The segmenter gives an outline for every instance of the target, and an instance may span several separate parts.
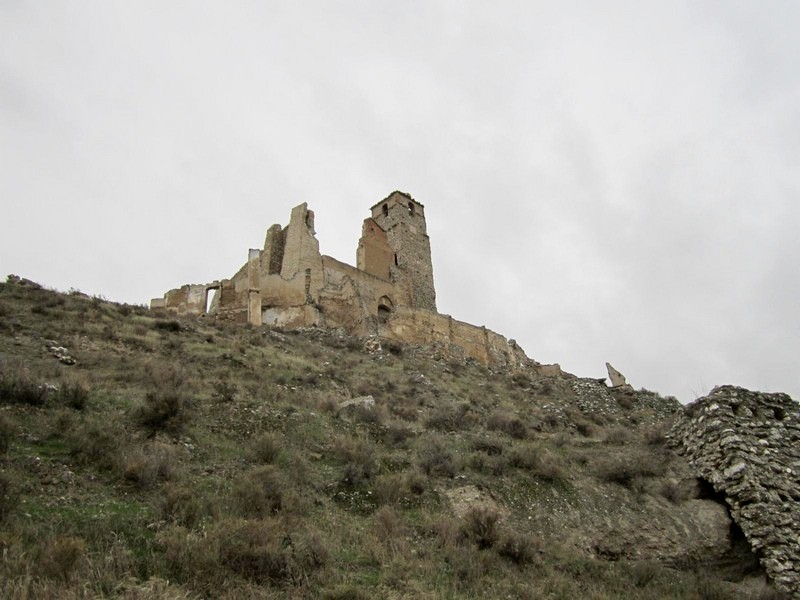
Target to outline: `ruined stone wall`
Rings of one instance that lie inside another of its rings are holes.
[[[792,594],[793,598],[800,598],[800,406],[785,394],[753,392],[733,386],[722,386],[687,406],[669,434],[671,441],[688,460],[697,475],[711,483],[716,491],[724,495],[732,516],[744,533],[753,550],[759,557],[768,575],[779,588]]]
[[[365,272],[387,281],[391,279],[391,268],[394,262],[394,253],[388,242],[386,232],[371,218],[364,221],[362,229],[362,233],[357,252],[357,269]]]
[[[319,296],[319,303],[322,309],[324,322],[328,327],[343,327],[355,335],[367,336],[377,333],[378,307],[382,298],[389,298],[394,305],[395,286],[390,282],[353,267],[328,256],[322,256],[325,273],[325,285]]]
[[[408,343],[425,345],[439,343],[456,346],[461,349],[466,356],[475,359],[484,364],[494,364],[509,367],[524,367],[535,365],[516,343],[493,331],[456,320],[449,316],[423,310],[405,309],[400,308],[381,330],[381,334],[391,339]]]
[[[282,227],[278,224],[274,224],[269,228],[265,239],[264,250],[262,256],[262,277],[274,274],[280,274],[283,263],[286,233]]]

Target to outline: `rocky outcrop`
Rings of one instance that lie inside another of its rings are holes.
[[[716,491],[724,496],[732,517],[739,526],[770,577],[778,588],[790,593],[793,598],[800,598],[800,405],[785,394],[753,392],[733,386],[722,386],[687,406],[669,434],[671,441],[688,459],[697,476],[711,483]]]

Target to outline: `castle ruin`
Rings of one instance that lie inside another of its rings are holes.
[[[233,277],[204,284],[185,285],[151,301],[151,308],[162,308],[182,314],[209,315],[221,320],[290,329],[309,327],[343,328],[355,336],[373,336],[412,344],[439,344],[454,352],[487,364],[539,367],[543,374],[559,374],[558,365],[540,365],[530,360],[515,342],[485,328],[464,323],[437,312],[430,243],[426,228],[425,207],[407,194],[396,191],[370,208],[371,216],[364,220],[357,251],[357,267],[352,266],[321,254],[315,234],[314,214],[305,203],[293,208],[288,226],[273,225],[268,229],[263,249],[250,249],[247,261]]]

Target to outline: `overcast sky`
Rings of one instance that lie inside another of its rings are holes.
[[[426,205],[439,311],[515,338],[531,357],[582,376],[603,377],[608,360],[636,386],[678,396],[684,403],[724,382],[800,396],[800,35],[799,1],[436,1],[50,1],[0,0],[0,268],[62,290],[74,288],[121,302],[142,303],[184,283],[201,283],[233,275],[273,223],[287,224],[291,208],[304,201],[313,209],[322,252],[354,265],[360,228],[370,206],[398,188]]]

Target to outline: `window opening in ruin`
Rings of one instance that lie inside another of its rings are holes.
[[[394,257],[394,262],[395,266],[399,266],[399,261],[398,256],[395,252]]]
[[[390,317],[392,312],[393,304],[391,300],[388,296],[383,296],[379,301],[379,303],[377,311],[377,315],[380,322],[386,322]]]
[[[412,216],[416,215],[415,214],[415,207],[413,203],[411,202],[408,203],[409,214]]]
[[[383,204],[382,209],[382,211],[384,216],[388,216],[389,211],[388,206],[388,204]]]
[[[219,292],[219,288],[210,288],[206,290],[205,305],[204,310],[206,315],[212,313],[212,308],[216,308],[217,301]]]

